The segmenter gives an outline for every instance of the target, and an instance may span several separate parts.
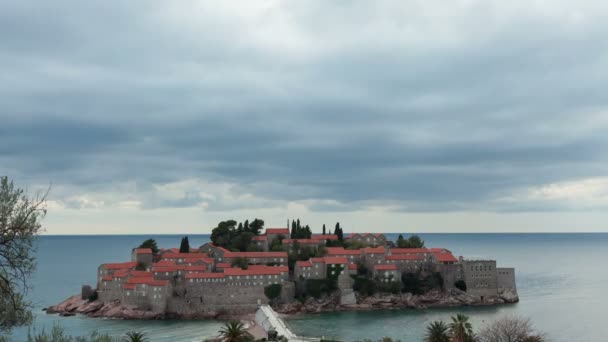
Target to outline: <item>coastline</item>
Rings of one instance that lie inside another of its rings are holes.
[[[480,302],[473,296],[459,290],[452,289],[447,291],[440,291],[434,290],[422,295],[414,295],[410,293],[391,294],[387,293],[378,294],[363,297],[356,294],[356,304],[340,304],[340,292],[337,291],[319,298],[308,298],[302,302],[298,301],[293,303],[273,305],[273,309],[283,317],[287,317],[309,314],[332,312],[366,311],[383,310],[403,310],[407,309],[418,310],[433,308],[448,308],[474,306],[493,306],[517,303],[520,299],[515,291],[504,290],[499,292],[499,297],[485,302]],[[139,309],[132,305],[124,305],[117,301],[110,303],[104,303],[98,300],[92,301],[82,299],[80,295],[74,295],[56,305],[43,309],[48,314],[56,314],[66,317],[77,315],[82,315],[92,318],[106,318],[130,320],[159,320],[170,319],[193,320],[250,320],[251,315],[228,315],[220,313],[198,313],[177,315],[169,312],[159,312]]]

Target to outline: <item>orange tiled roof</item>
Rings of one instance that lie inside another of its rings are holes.
[[[344,257],[324,257],[323,259],[326,264],[345,264],[348,262],[346,258]]]
[[[401,254],[420,253],[430,253],[430,250],[426,248],[390,248],[389,250],[391,254]]]
[[[150,248],[135,248],[134,251],[134,253],[139,254],[152,254],[152,249]]]
[[[375,248],[369,247],[363,248],[362,251],[365,254],[384,254],[385,250],[384,247],[380,246]]]
[[[288,235],[290,234],[289,229],[285,228],[267,228],[265,232],[266,235],[271,234],[279,234]]]
[[[378,264],[373,267],[378,271],[387,270],[397,270],[397,265],[393,264]]]
[[[326,247],[327,255],[333,256],[338,255],[361,255],[361,250],[357,249],[358,250],[351,250],[345,249],[342,247]]]
[[[108,270],[115,269],[128,269],[133,268],[138,264],[135,262],[125,262],[121,263],[106,263],[101,266]]]
[[[296,264],[298,267],[312,267],[312,263],[309,259],[308,261],[297,261]]]
[[[424,258],[425,257],[420,254],[398,254],[394,255],[390,255],[385,257],[386,260],[423,260]]]
[[[187,279],[195,279],[214,278],[224,278],[226,274],[222,273],[200,272],[197,272],[195,273],[190,273],[185,275],[186,280]]]
[[[338,240],[338,236],[334,234],[313,234],[311,237],[311,239],[318,240]]]
[[[226,252],[223,257],[230,258],[242,257],[245,258],[286,258],[288,257],[287,252]]]

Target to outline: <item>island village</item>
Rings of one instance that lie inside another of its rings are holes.
[[[222,221],[211,235],[211,241],[197,248],[190,248],[187,236],[183,238],[180,248],[158,249],[154,240],[149,240],[131,250],[131,261],[103,264],[98,267],[95,288],[85,285],[79,298],[87,303],[77,307],[64,304],[49,308],[48,313],[81,313],[96,317],[141,318],[211,318],[254,314],[264,305],[282,313],[288,313],[440,306],[489,305],[517,302],[514,268],[497,267],[496,260],[456,256],[444,246],[426,247],[421,239],[414,235],[406,239],[400,235],[397,241],[390,241],[381,233],[353,233],[344,235],[339,223],[333,232],[312,233],[310,228],[294,221],[291,228],[268,228],[262,231],[263,221],[250,223],[236,225],[235,221]]]

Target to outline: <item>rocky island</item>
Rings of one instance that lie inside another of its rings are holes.
[[[290,314],[361,310],[444,307],[514,303],[518,301],[514,269],[497,267],[495,260],[487,259],[456,257],[447,248],[426,248],[422,240],[414,235],[407,239],[401,236],[395,241],[388,241],[383,234],[365,233],[344,234],[338,223],[333,233],[313,234],[308,226],[301,226],[299,220],[293,222],[291,228],[268,228],[262,234],[263,220],[256,220],[239,225],[234,221],[222,221],[213,231],[210,242],[196,248],[190,248],[187,237],[183,238],[180,248],[158,249],[154,240],[148,240],[132,250],[130,262],[108,263],[98,266],[96,287],[83,286],[81,293],[46,309],[47,313],[57,313],[65,316],[81,314],[93,317],[104,317],[125,319],[208,318],[239,317],[254,313],[260,305],[269,304],[279,313]]]

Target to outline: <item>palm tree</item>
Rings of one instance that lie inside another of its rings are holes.
[[[224,341],[231,342],[238,342],[244,340],[247,335],[247,331],[244,328],[244,324],[240,322],[236,321],[225,322],[225,324],[219,332]]]
[[[149,341],[144,332],[130,331],[131,332],[127,332],[123,340],[126,342],[145,342]]]
[[[451,317],[452,321],[449,325],[450,334],[453,342],[465,342],[469,341],[474,340],[473,335],[474,337],[472,325],[469,321],[469,317],[463,314],[459,314]]]
[[[426,334],[424,340],[426,342],[450,342],[449,329],[448,325],[442,321],[433,321],[426,329]]]

